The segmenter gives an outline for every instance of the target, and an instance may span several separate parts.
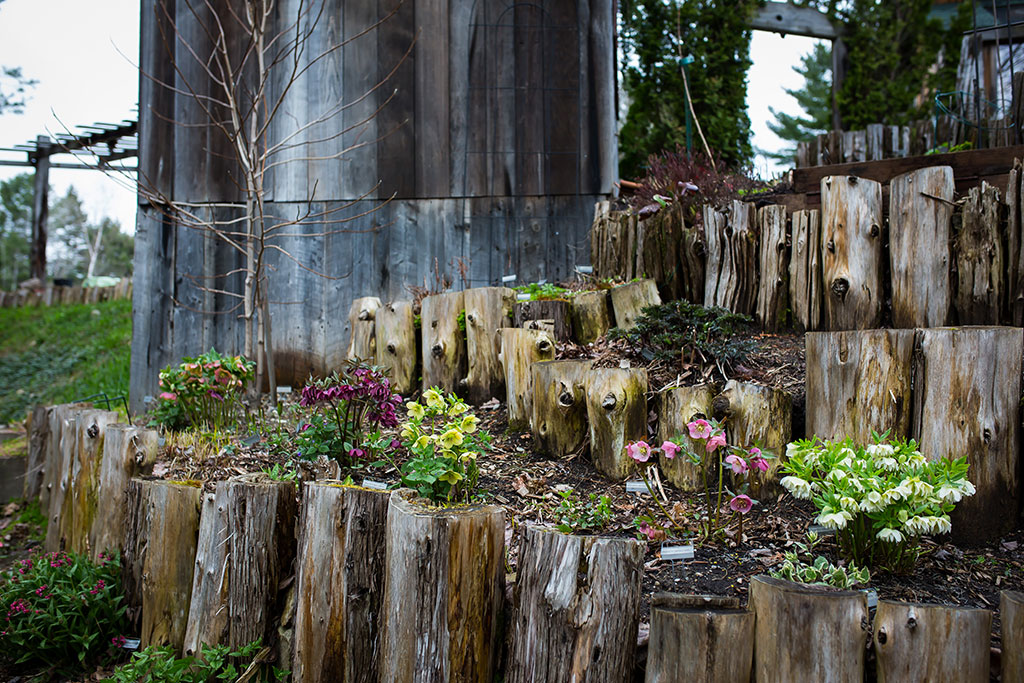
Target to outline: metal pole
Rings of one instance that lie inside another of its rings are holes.
[[[36,140],[36,156],[33,161],[35,166],[33,207],[32,214],[32,242],[30,256],[31,277],[45,284],[46,276],[46,250],[47,238],[46,223],[48,215],[48,185],[49,159],[52,143],[49,137],[45,135],[39,135]]]

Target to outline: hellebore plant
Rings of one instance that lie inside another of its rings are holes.
[[[897,572],[910,571],[918,558],[920,536],[947,534],[951,529],[949,514],[960,500],[975,493],[975,488],[967,478],[967,458],[929,461],[918,451],[916,441],[896,440],[886,443],[886,434],[874,434],[874,443],[864,446],[849,439],[840,441],[799,440],[787,446],[787,461],[781,468],[787,475],[780,482],[794,497],[813,501],[818,511],[817,523],[835,530],[841,551],[846,560],[861,566],[878,567]]]
[[[299,427],[295,440],[300,458],[314,460],[322,455],[335,459],[344,468],[360,460],[375,460],[398,445],[397,441],[383,434],[380,430],[397,427],[399,423],[397,411],[402,402],[401,396],[394,392],[382,369],[352,360],[342,372],[335,372],[327,378],[310,382],[301,392],[300,406],[314,409],[308,420]]]
[[[254,363],[240,356],[225,356],[212,349],[196,358],[184,358],[182,363],[176,367],[169,366],[160,372],[159,379],[160,392],[157,396],[153,416],[155,422],[171,429],[178,429],[190,426],[217,431],[232,424],[238,415],[238,409],[246,384],[253,379]]]

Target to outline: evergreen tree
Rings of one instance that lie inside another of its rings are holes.
[[[786,89],[785,92],[794,98],[803,111],[803,116],[793,116],[769,106],[769,110],[776,120],[768,122],[768,126],[777,136],[793,144],[786,148],[774,153],[766,153],[770,157],[786,163],[792,161],[796,148],[796,143],[810,140],[818,134],[828,131],[831,127],[831,50],[829,44],[822,42],[816,44],[811,52],[801,58],[801,65],[792,69],[804,77],[804,85],[797,89]]]
[[[31,241],[31,210],[34,193],[33,189],[34,177],[33,173],[22,173],[0,183],[0,289],[9,291],[15,289],[19,283],[31,277],[29,260]]]

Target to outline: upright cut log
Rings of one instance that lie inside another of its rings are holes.
[[[681,285],[682,292],[680,298],[689,302],[698,304],[704,301],[706,273],[706,250],[701,227],[695,224],[684,224],[681,236],[679,256]]]
[[[1002,654],[1002,683],[1024,683],[1024,593],[1004,590],[1001,594],[1000,611]]]
[[[531,683],[535,681],[629,681],[631,676],[637,638],[643,570],[644,546],[635,540],[572,536],[528,525],[521,538],[509,659],[505,680],[511,683]]]
[[[1006,200],[1008,210],[1007,229],[1007,309],[1008,321],[1015,326],[1024,326],[1024,214],[1021,207],[1024,202],[1024,167],[1020,159],[1015,159],[1013,167],[1009,173]]]
[[[570,341],[572,337],[572,306],[569,300],[542,300],[520,301],[515,303],[513,316],[514,326],[527,329],[544,331],[550,334],[557,341]]]
[[[937,327],[948,324],[951,307],[951,257],[950,250],[954,187],[953,170],[948,165],[920,169],[895,177],[890,184],[890,210],[889,214],[893,325],[898,328]]]
[[[531,367],[533,363],[554,359],[555,345],[547,332],[515,328],[498,329],[499,359],[503,368],[506,387],[508,422],[510,430],[525,430],[530,428],[530,420],[532,416],[533,389]]]
[[[760,683],[863,683],[866,645],[870,635],[870,623],[866,594],[858,591],[831,591],[763,576],[758,576],[751,580],[748,606],[755,614],[754,661],[754,679]]]
[[[1024,332],[1019,328],[990,327],[919,329],[915,346],[919,349],[914,368],[914,401],[911,434],[920,444],[921,451],[931,460],[967,456],[969,466],[968,477],[977,489],[976,494],[959,502],[952,516],[954,540],[977,543],[996,538],[1014,527],[1020,502],[1018,459],[1021,383],[1021,360],[1024,349]]]
[[[466,379],[468,399],[471,403],[480,404],[494,397],[503,396],[505,387],[504,376],[498,357],[500,351],[495,334],[496,330],[510,326],[512,309],[515,303],[515,290],[503,287],[488,287],[465,290],[464,294],[468,371]]]
[[[129,617],[140,635],[142,648],[151,645],[170,645],[176,653],[181,651],[185,633],[191,591],[198,530],[201,492],[198,487],[163,481],[147,481],[133,478],[128,488],[128,516],[123,559],[124,586]]]
[[[992,612],[982,609],[906,603],[881,600],[878,604],[874,622],[874,642],[877,655],[878,683],[908,683],[922,681],[957,681],[983,683],[989,682],[990,666],[990,640]]]
[[[36,500],[39,496],[43,483],[47,452],[49,447],[50,435],[50,413],[54,408],[41,405],[33,407],[29,432],[28,457],[25,479],[23,483],[23,498],[27,501]]]
[[[654,595],[652,603],[649,641],[645,683],[665,683],[685,681],[699,683],[742,683],[751,681],[755,618],[754,613],[740,608],[738,598],[694,595],[662,595]]]
[[[705,206],[704,215],[705,238],[708,252],[708,259],[705,280],[704,306],[721,306],[735,313],[751,315],[755,312],[758,284],[758,238],[755,205],[733,200],[727,216]]]
[[[645,279],[618,286],[611,289],[610,296],[617,327],[624,330],[631,329],[644,308],[662,304],[655,282],[650,279]]]
[[[96,559],[100,553],[108,553],[112,550],[120,550],[125,537],[127,491],[130,481],[135,477],[150,470],[157,458],[159,434],[154,430],[122,424],[111,424],[106,427],[105,437],[96,493],[96,513],[90,528],[88,545],[91,557]]]
[[[1001,234],[1005,208],[1002,203],[997,189],[982,180],[981,187],[972,188],[962,209],[961,224],[955,239],[955,250],[958,277],[955,304],[960,324],[999,324],[1003,298],[1007,290],[1004,271],[1005,254]]]
[[[911,395],[911,381],[914,341],[914,330],[866,330],[859,331],[819,332],[806,334],[806,434],[824,439],[840,439],[849,437],[862,444],[871,443],[871,431],[883,432],[889,430],[892,437],[908,437],[910,433]]]
[[[786,238],[786,207],[781,205],[770,205],[757,210],[757,218],[760,234],[760,255],[759,259],[760,273],[757,294],[756,317],[766,330],[775,331],[786,324],[786,312],[788,308],[788,282],[789,260]]]
[[[375,315],[375,343],[377,364],[387,369],[394,389],[400,394],[408,395],[416,389],[416,374],[418,353],[412,301],[390,303],[377,309]]]
[[[184,638],[183,651],[186,656],[198,655],[203,644],[211,645],[224,644],[228,639],[228,622],[229,616],[228,597],[230,558],[228,519],[227,482],[218,482],[215,493],[203,494],[188,619]]]
[[[396,683],[437,682],[491,683],[498,658],[504,583],[504,510],[496,506],[469,506],[452,509],[433,508],[413,502],[411,492],[403,491],[392,494],[389,505],[386,536],[386,565],[382,647],[380,658],[380,680]]]
[[[728,443],[745,448],[756,445],[775,457],[769,463],[769,468],[760,481],[752,482],[752,493],[757,496],[775,492],[774,478],[784,459],[785,448],[792,438],[792,398],[784,391],[751,383],[728,380],[722,392],[713,399],[713,411],[717,419],[724,420]]]
[[[790,263],[790,299],[794,321],[798,330],[804,331],[821,329],[822,320],[823,295],[821,259],[821,219],[819,210],[795,211],[792,220],[792,251]]]
[[[637,222],[636,231],[636,272],[652,279],[656,282],[660,292],[664,294],[668,300],[676,300],[683,295],[683,280],[678,258],[684,225],[684,208],[677,202],[662,209],[652,216]]]
[[[825,293],[824,314],[825,328],[830,330],[865,329],[877,327],[881,317],[883,298],[882,286],[881,237],[882,211],[880,182],[850,176],[827,176],[821,182],[822,222],[822,262]]]
[[[587,430],[587,414],[585,386],[586,376],[592,365],[591,360],[552,360],[533,363],[532,369],[533,404],[532,409],[532,429],[535,442],[540,451],[556,458],[565,457],[580,452],[586,442]]]
[[[460,328],[459,319],[464,310],[464,293],[460,291],[428,296],[423,299],[421,307],[422,339],[422,386],[423,390],[436,386],[446,392],[454,392],[460,388],[460,382],[466,373],[466,347],[464,330]]]
[[[310,482],[304,485],[297,578],[294,655],[292,659],[292,678],[297,683],[319,683],[329,681],[377,683],[380,679],[381,613],[384,598],[385,546],[381,541],[385,533],[390,492]]]
[[[375,318],[377,309],[382,305],[378,297],[361,297],[353,300],[350,307],[349,318],[351,333],[346,355],[348,359],[361,359],[366,360],[375,359],[376,355],[375,346]]]
[[[51,437],[41,497],[41,511],[47,515],[47,532],[44,544],[45,551],[52,552],[59,549],[61,534],[61,512],[68,492],[70,474],[76,448],[77,430],[77,413],[92,409],[82,404],[67,404],[56,406],[51,414]]]
[[[607,477],[619,480],[626,478],[635,468],[635,462],[624,452],[628,441],[641,440],[646,437],[648,375],[646,369],[601,368],[592,370],[587,374],[585,387],[587,399],[587,411],[592,459],[596,469]]]
[[[707,419],[713,416],[713,398],[719,394],[718,387],[713,384],[700,384],[695,386],[669,387],[660,393],[660,409],[658,423],[658,442],[662,443],[667,440],[682,436],[693,452],[705,455],[713,462],[714,458],[706,453],[704,441],[689,438],[687,424],[696,419]],[[659,456],[659,465],[669,482],[683,491],[694,491],[703,490],[703,482],[701,476],[701,469],[681,454],[671,459],[666,459],[663,454]]]
[[[595,341],[606,333],[611,327],[611,315],[607,290],[595,290],[597,291],[580,292],[573,297],[572,304],[572,324],[575,341],[581,344],[588,344]]]

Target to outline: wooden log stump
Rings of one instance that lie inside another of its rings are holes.
[[[820,210],[796,211],[792,218],[792,251],[790,263],[790,299],[795,326],[800,332],[821,329],[823,303],[821,257],[821,227]]]
[[[513,317],[514,326],[520,328],[543,331],[552,336],[556,341],[572,341],[572,305],[569,300],[541,300],[519,301],[514,304]]]
[[[509,430],[523,431],[529,429],[533,410],[533,391],[531,367],[534,363],[554,359],[555,344],[547,332],[514,328],[502,328],[498,332],[499,359],[502,365],[505,379]]]
[[[913,330],[863,330],[806,333],[806,435],[832,440],[849,437],[862,444],[872,443],[871,431],[883,432],[889,430],[892,437],[910,437],[911,380],[915,334]]]
[[[230,565],[230,540],[228,524],[227,482],[218,482],[215,493],[204,493],[202,499],[189,610],[182,651],[188,656],[198,655],[203,645],[225,644],[228,640],[228,621],[229,617],[228,596]]]
[[[1013,591],[1002,591],[1000,605],[1002,655],[1001,668],[1003,683],[1024,683],[1024,593]]]
[[[40,405],[36,405],[33,409],[30,420],[28,455],[25,479],[23,483],[23,498],[28,502],[39,498],[44,478],[47,454],[51,435],[50,428],[50,414],[54,408]]]
[[[295,683],[317,683],[330,681],[375,683],[379,681],[381,628],[380,617],[384,598],[385,546],[381,541],[385,533],[390,492],[310,482],[304,485],[297,581],[294,655],[292,659],[292,676]]]
[[[954,248],[958,278],[954,302],[959,322],[963,325],[973,324],[992,325],[999,324],[1003,301],[1007,291],[1004,272],[1006,256],[1001,235],[1005,218],[1005,208],[996,188],[982,180],[981,187],[971,188],[962,210],[960,227],[955,238]]]
[[[529,683],[536,681],[629,681],[632,672],[640,610],[644,547],[637,540],[573,536],[528,525],[521,538],[509,659],[505,680],[509,683]]]
[[[48,537],[44,545],[47,551],[55,551],[59,540],[59,523],[53,525],[53,539],[49,538],[49,525],[59,516],[66,486],[65,476],[69,469],[73,450],[76,424],[72,416],[75,411],[88,409],[85,404],[61,404],[53,407],[48,414],[50,436],[46,451],[43,481],[40,490],[40,510],[48,519]]]
[[[585,388],[587,400],[587,413],[592,459],[596,469],[605,476],[617,480],[624,479],[635,470],[636,463],[626,454],[625,447],[629,441],[646,439],[648,375],[646,369],[601,368],[592,370],[587,374]]]
[[[353,359],[372,360],[376,358],[375,341],[375,318],[377,309],[382,305],[378,297],[361,297],[353,300],[351,304],[349,313],[350,339],[346,354],[347,359]]]
[[[881,183],[852,176],[827,176],[821,180],[822,224],[822,260],[824,295],[824,329],[835,330],[876,328],[880,322],[883,299],[881,270],[882,218]]]
[[[121,418],[115,411],[95,410],[78,411],[73,459],[68,477],[68,485],[60,518],[60,547],[79,553],[89,553],[90,534],[98,511],[100,479],[107,427]]]
[[[418,355],[412,302],[405,301],[386,304],[375,311],[375,344],[377,365],[386,368],[395,391],[403,395],[409,395],[417,388],[416,375]]]
[[[792,398],[784,391],[747,382],[729,380],[720,394],[713,399],[713,410],[715,417],[725,422],[725,430],[728,443],[746,448],[756,445],[775,457],[769,461],[769,468],[760,479],[751,481],[751,493],[757,497],[776,494],[780,491],[774,480],[783,461],[786,447],[792,436]]]
[[[610,289],[610,297],[617,327],[624,330],[631,329],[644,308],[662,304],[654,279],[646,279],[628,283]]]
[[[500,350],[495,335],[496,330],[510,326],[512,309],[515,303],[515,290],[504,287],[472,288],[464,292],[468,373],[466,377],[467,395],[472,404],[481,404],[494,397],[504,396],[505,386],[504,375],[498,358]]]
[[[636,272],[654,280],[660,292],[669,300],[676,300],[683,295],[683,284],[682,271],[678,259],[684,226],[684,211],[680,203],[674,203],[650,217],[637,222],[636,233]]]
[[[740,608],[738,598],[695,595],[662,595],[655,595],[652,601],[650,631],[645,683],[667,683],[681,681],[716,683],[742,683],[751,681],[755,618],[754,613]]]
[[[502,507],[472,505],[450,509],[436,508],[414,502],[410,491],[398,491],[390,498],[386,535],[386,565],[382,647],[380,657],[380,680],[394,683],[439,682],[491,683],[500,651],[499,637],[504,589],[504,550],[505,516]]]
[[[1019,437],[1022,353],[1024,349],[1024,332],[1019,328],[997,327],[919,329],[915,342],[914,393],[911,432],[928,460],[966,456],[969,464],[968,478],[976,488],[976,494],[961,501],[951,515],[953,539],[958,542],[979,543],[996,538],[1014,527],[1020,503],[1019,459],[1017,447]]]
[[[713,416],[713,398],[719,394],[719,388],[712,383],[690,386],[665,388],[660,395],[660,409],[658,423],[658,443],[681,436],[686,441],[693,452],[703,454],[713,462],[714,458],[706,453],[705,444],[702,440],[692,439],[688,436],[687,424],[696,419],[706,419]],[[701,469],[681,453],[670,460],[662,454],[659,457],[659,466],[668,481],[681,490],[689,492],[703,490],[704,483],[701,476]]]
[[[878,683],[908,683],[922,681],[956,681],[986,683],[990,680],[990,641],[992,613],[984,609],[918,604],[879,600],[874,621],[874,645],[877,656]]]
[[[948,165],[924,168],[897,176],[890,182],[889,245],[892,291],[892,307],[893,325],[898,328],[938,327],[948,324],[951,307],[951,256],[949,246],[951,241],[954,188],[953,170]]]
[[[1024,202],[1024,166],[1020,159],[1016,159],[1009,174],[1006,194],[1007,214],[1007,281],[1007,321],[1014,326],[1024,326],[1024,214],[1021,207]]]
[[[201,493],[199,487],[171,482],[133,479],[128,488],[128,515],[122,565],[128,616],[141,639],[141,649],[151,645],[170,645],[176,653],[181,651],[185,635],[196,551]]]
[[[109,554],[112,550],[120,551],[125,538],[126,524],[126,504],[128,485],[134,477],[150,471],[157,458],[159,434],[154,430],[122,424],[110,424],[106,429],[96,491],[96,513],[89,531],[88,544],[90,555],[95,561],[101,552]]]
[[[704,302],[706,277],[706,250],[701,228],[695,224],[684,224],[680,242],[679,262],[682,292],[680,298],[692,303],[698,303]]]
[[[754,679],[760,683],[819,683],[823,681],[861,683],[864,679],[866,644],[870,636],[870,624],[866,593],[856,591],[833,591],[758,575],[751,580],[748,606],[755,614],[754,659]]]
[[[758,240],[755,205],[733,200],[727,215],[705,206],[704,215],[705,239],[707,246],[708,258],[705,279],[704,306],[721,306],[735,313],[750,315],[755,313],[758,284]]]
[[[758,209],[757,214],[760,236],[759,274],[756,308],[756,318],[767,331],[776,331],[787,324],[786,313],[788,309],[788,287],[789,253],[787,248],[786,231],[787,218],[786,207],[781,205],[770,205]]]
[[[435,386],[448,393],[453,393],[462,388],[461,381],[466,375],[466,345],[465,334],[459,325],[459,318],[464,309],[464,293],[460,291],[428,296],[423,299],[421,306],[422,336],[422,387],[424,391]]]
[[[585,387],[586,376],[592,366],[592,360],[552,360],[536,362],[531,366],[533,391],[532,412],[532,430],[536,447],[543,453],[555,458],[562,458],[581,452],[586,442],[587,432],[587,411]]]
[[[580,292],[573,297],[571,307],[573,334],[575,341],[581,344],[589,344],[603,336],[611,327],[612,320],[607,289],[594,291]]]

